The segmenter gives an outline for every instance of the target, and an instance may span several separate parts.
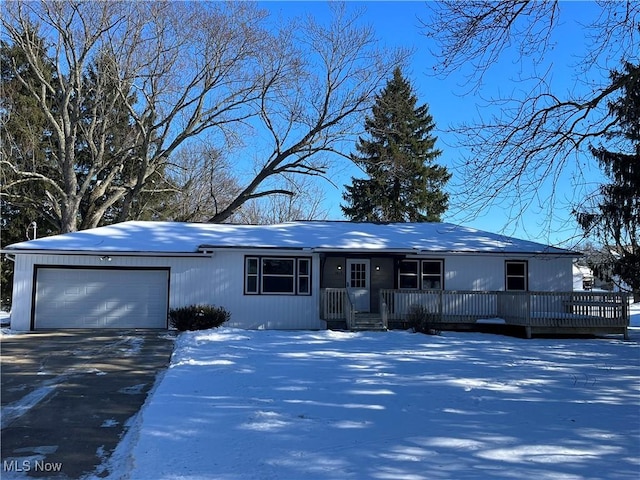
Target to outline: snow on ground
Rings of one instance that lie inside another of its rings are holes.
[[[601,339],[521,339],[487,334],[446,332],[440,337],[398,331],[379,333],[245,331],[230,329],[185,333],[179,336],[171,365],[107,465],[111,478],[198,479],[488,479],[636,479],[640,468],[640,328],[632,328],[629,342],[617,337]],[[633,309],[633,325],[640,326],[640,305]]]

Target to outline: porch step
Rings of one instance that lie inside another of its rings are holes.
[[[365,313],[356,313],[354,317],[353,325],[351,330],[356,331],[385,331],[386,329],[382,320],[381,316],[379,314]]]

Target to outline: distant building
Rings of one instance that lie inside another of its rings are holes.
[[[592,290],[594,286],[594,276],[593,272],[589,267],[575,263],[573,265],[573,291],[588,290]]]

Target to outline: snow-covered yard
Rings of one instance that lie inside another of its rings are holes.
[[[107,465],[113,478],[196,479],[540,479],[635,479],[640,471],[640,328],[631,328],[631,339],[522,339],[486,334],[445,332],[441,337],[399,332],[374,333],[245,331],[229,329],[182,334],[178,339],[171,366]],[[636,305],[632,325],[640,325],[640,312]]]

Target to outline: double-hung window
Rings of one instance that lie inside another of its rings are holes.
[[[245,257],[245,294],[311,295],[311,258],[259,257]]]
[[[505,261],[505,275],[506,291],[527,291],[528,287],[528,265],[526,261]]]
[[[422,260],[422,290],[443,290],[443,260]]]
[[[251,294],[255,294],[259,293],[259,271],[258,266],[259,258],[253,257],[245,257],[245,293]]]
[[[444,260],[402,260],[399,265],[398,272],[398,288],[403,289],[442,290],[444,283]]]
[[[399,265],[398,276],[398,285],[400,289],[418,289],[419,281],[419,262],[416,260],[402,260]]]

